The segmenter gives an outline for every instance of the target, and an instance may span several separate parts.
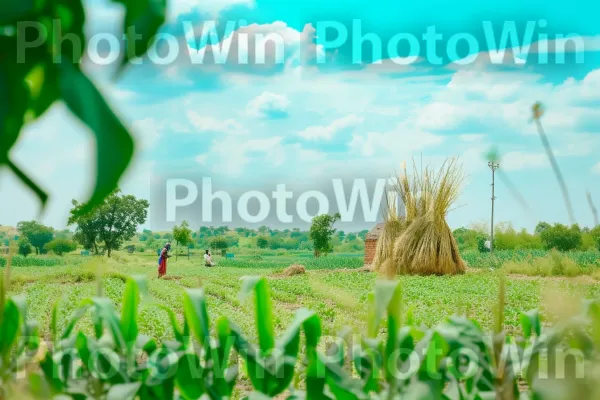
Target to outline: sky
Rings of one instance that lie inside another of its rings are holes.
[[[185,218],[205,225],[221,225],[220,221],[202,222],[198,206],[183,208],[174,221],[165,220],[165,188],[167,179],[212,180],[214,188],[234,193],[256,190],[269,194],[281,183],[296,189],[292,204],[304,191],[331,188],[332,179],[354,180],[388,178],[400,170],[402,163],[439,166],[447,157],[458,157],[466,176],[462,194],[447,216],[452,229],[490,220],[491,173],[484,155],[494,146],[500,151],[500,175],[496,181],[495,220],[532,230],[539,221],[570,223],[559,188],[531,117],[531,106],[540,100],[546,108],[542,123],[567,183],[576,222],[585,227],[595,224],[585,193],[600,203],[600,27],[597,23],[600,5],[568,3],[554,1],[452,2],[435,1],[425,3],[382,0],[308,0],[301,2],[266,0],[169,1],[167,24],[160,31],[172,39],[159,41],[152,50],[155,59],[170,57],[169,48],[174,43],[180,49],[162,66],[147,58],[115,80],[115,62],[104,66],[86,59],[82,65],[135,136],[137,152],[121,183],[122,191],[151,200],[150,217],[144,227],[155,230],[166,229]],[[0,224],[7,225],[36,218],[57,228],[65,228],[72,199],[85,200],[93,188],[95,159],[93,135],[58,102],[36,122],[27,125],[11,156],[51,195],[46,211],[40,216],[38,200],[7,170],[0,172]],[[121,6],[101,0],[86,1],[88,37],[109,33],[120,34]],[[503,29],[516,28],[519,43],[500,40]],[[346,230],[369,228],[369,222],[347,221],[340,226]],[[202,42],[202,33],[214,22],[216,42]],[[263,41],[271,33],[284,42],[282,51]],[[98,57],[118,57],[118,51],[99,45]],[[422,37],[433,29],[441,38],[429,46]],[[508,180],[526,201],[528,209],[509,191]],[[217,62],[220,46],[230,46],[224,63]],[[265,63],[259,64],[256,48],[265,48]],[[297,218],[290,226],[308,227],[307,223]],[[577,35],[578,41],[567,42],[559,36]],[[203,57],[203,63],[192,63],[190,56]],[[494,58],[496,50],[505,50],[505,57]],[[419,40],[415,48],[408,35]],[[405,39],[393,42],[400,32]]]

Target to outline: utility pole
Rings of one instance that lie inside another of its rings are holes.
[[[496,198],[495,195],[495,170],[499,168],[499,163],[494,161],[489,161],[488,165],[492,171],[492,185],[491,183],[492,191],[492,195],[491,199],[492,203],[491,210],[491,234],[490,249],[490,253],[493,253],[494,245],[494,203]]]

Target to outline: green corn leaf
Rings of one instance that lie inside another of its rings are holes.
[[[208,345],[208,340],[210,336],[210,330],[209,319],[204,291],[203,289],[187,289],[184,293],[183,305],[185,318],[193,334],[201,345]]]
[[[0,86],[0,142],[0,165],[7,165],[20,181],[33,191],[39,199],[43,209],[46,204],[48,196],[31,178],[9,159],[9,153],[18,138],[27,116],[30,102],[38,105],[36,109],[40,108],[37,98],[32,99],[32,92],[35,96],[35,88],[31,88],[26,77],[30,76],[35,65],[45,57],[44,48],[27,49],[24,62],[18,62],[17,53],[18,42],[15,37],[0,36]]]
[[[109,331],[110,331],[116,347],[118,351],[126,349],[126,345],[125,340],[121,332],[121,328],[119,319],[115,311],[111,301],[107,298],[93,298],[92,300],[99,320],[103,321],[108,327]]]
[[[179,360],[175,380],[176,385],[184,399],[189,400],[195,400],[200,398],[205,392],[203,377],[203,373],[199,357],[194,353],[186,353],[181,356]]]
[[[61,340],[68,338],[72,333],[74,329],[76,324],[85,314],[89,308],[93,305],[93,301],[90,299],[84,299],[73,313],[68,322],[61,336]],[[52,322],[55,323],[55,321]]]
[[[29,14],[36,12],[44,8],[47,2],[46,0],[23,0],[19,1],[3,1],[0,5],[0,25],[4,25],[15,24],[24,18]]]
[[[179,326],[175,312],[170,308],[164,305],[160,304],[159,303],[158,307],[166,312],[169,318],[175,339],[179,342],[185,345],[188,345],[189,334],[185,334],[185,332],[182,332]],[[186,318],[184,321],[185,327],[188,326]]]
[[[135,344],[138,333],[138,322],[137,324],[139,301],[139,285],[137,280],[130,277],[127,281],[125,290],[123,296],[122,305],[121,319],[120,323],[122,335],[128,349],[132,349]],[[146,282],[143,279],[138,279],[142,282]]]
[[[56,393],[60,393],[63,391],[64,385],[63,381],[60,378],[59,368],[58,364],[54,361],[52,353],[48,352],[40,363],[40,367],[49,385],[51,390]]]
[[[0,326],[0,354],[2,354],[4,361],[8,355],[9,357],[10,350],[16,341],[22,321],[21,315],[17,306],[13,299],[9,299],[5,304],[3,312],[2,323]]]
[[[255,294],[255,308],[259,342],[259,346],[262,356],[267,355],[275,346],[275,336],[273,324],[272,307],[270,295],[269,295],[267,282],[264,277],[244,277],[240,295],[241,302],[248,297],[254,290]]]
[[[59,64],[60,88],[61,97],[68,107],[79,119],[89,127],[95,136],[97,147],[97,175],[95,188],[91,197],[80,212],[84,213],[89,212],[116,189],[120,178],[130,163],[134,149],[134,143],[130,134],[105,101],[94,85],[81,71],[78,67],[67,62]]]
[[[125,36],[126,52],[122,62],[123,66],[133,58],[139,57],[145,54],[148,49],[153,43],[154,37],[165,20],[166,6],[166,0],[143,0],[137,1],[115,0],[116,2],[123,3],[126,7],[126,12],[123,31]]]
[[[134,400],[141,386],[142,382],[133,382],[135,383],[130,383],[115,385],[111,387],[107,394],[106,399],[109,400]]]
[[[84,367],[88,370],[92,369],[91,361],[91,357],[92,351],[90,348],[90,342],[86,335],[79,331],[77,334],[75,345],[82,363]]]
[[[534,334],[539,337],[541,334],[541,322],[539,312],[536,310],[532,310],[525,313],[521,313],[520,320],[523,331],[525,338],[530,338]]]
[[[58,307],[60,300],[57,300],[52,308],[51,315],[51,324],[50,328],[52,337],[52,342],[55,346],[56,345],[58,338]]]
[[[60,94],[58,76],[58,71],[55,65],[48,60],[45,60],[35,65],[24,78],[28,86],[30,94],[28,114],[28,118],[34,119],[40,116],[59,98]]]
[[[388,338],[385,347],[384,362],[386,377],[389,383],[396,381],[394,372],[391,368],[390,363],[395,351],[397,351],[399,342],[399,332],[401,328],[402,298],[402,293],[400,284],[398,282],[394,287],[392,296],[389,301],[387,308],[388,314],[388,330],[387,328]]]

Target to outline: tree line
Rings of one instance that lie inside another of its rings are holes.
[[[542,249],[550,250],[555,249],[561,251],[586,250],[600,249],[600,225],[593,228],[581,227],[576,224],[570,226],[558,223],[553,224],[543,221],[538,223],[533,234],[524,229],[516,231],[510,223],[499,223],[494,230],[494,249],[501,250]],[[477,250],[481,252],[490,251],[484,244],[489,238],[489,226],[485,224],[476,224],[466,228],[461,228],[454,230],[453,234],[461,251],[470,250]]]

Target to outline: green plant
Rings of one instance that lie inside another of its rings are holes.
[[[321,255],[330,253],[333,249],[331,242],[331,237],[337,231],[333,226],[336,221],[340,219],[340,214],[338,213],[332,216],[327,214],[320,215],[313,218],[309,233],[309,237],[313,244],[314,251],[314,255],[317,259]]]
[[[64,239],[55,239],[45,245],[45,250],[51,251],[60,256],[61,256],[65,253],[71,252],[77,249],[76,243],[70,240]]]
[[[44,114],[55,101],[62,101],[76,118],[88,126],[96,139],[97,176],[94,191],[82,211],[88,212],[114,191],[134,152],[134,143],[130,134],[80,67],[87,40],[84,27],[86,16],[81,0],[52,2],[46,1],[25,3],[15,0],[7,0],[0,5],[0,56],[2,60],[0,67],[0,129],[2,136],[0,143],[0,164],[5,165],[27,186],[34,192],[44,206],[49,196],[12,161],[10,153],[24,127]],[[124,71],[131,58],[141,57],[153,43],[155,35],[165,19],[166,1],[133,0],[120,2],[126,7],[123,28],[125,35],[125,56],[118,72]],[[60,26],[60,34],[56,34],[55,26]],[[69,40],[60,40],[68,36]]]
[[[27,237],[23,237],[19,239],[18,244],[18,254],[23,255],[21,256],[25,257],[30,254],[31,254],[32,250],[31,249],[31,245]]]
[[[121,195],[117,188],[90,212],[86,204],[80,204],[75,200],[71,201],[74,207],[70,212],[68,224],[77,224],[74,238],[86,248],[94,248],[97,255],[99,243],[110,258],[112,250],[118,250],[123,242],[131,239],[136,233],[137,226],[144,223],[147,217],[148,201],[143,199],[138,199],[132,195]]]
[[[222,237],[214,237],[210,242],[210,247],[211,249],[220,251],[222,256],[224,256],[226,252],[229,247],[229,243],[226,238]]]
[[[45,245],[53,239],[54,234],[54,230],[50,227],[42,225],[35,221],[22,221],[17,224],[17,228],[21,234],[27,238],[29,242],[36,250],[36,254],[40,254],[44,248]]]
[[[192,239],[191,235],[192,231],[189,227],[188,221],[183,221],[180,226],[175,225],[173,228],[173,237],[177,244],[177,248],[181,245],[185,247],[190,243],[191,243]],[[177,249],[176,250],[176,258],[177,256]]]
[[[578,225],[572,225],[570,228],[561,224],[556,224],[551,227],[545,229],[539,234],[546,250],[555,249],[561,251],[567,251],[576,249],[580,247],[582,243],[582,235],[581,230]]]

